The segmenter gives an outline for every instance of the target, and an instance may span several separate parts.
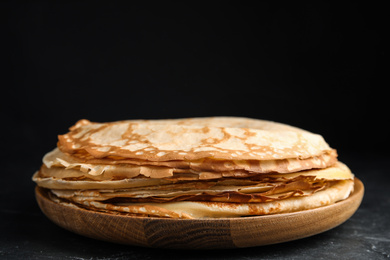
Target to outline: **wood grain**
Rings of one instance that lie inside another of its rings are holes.
[[[364,195],[364,186],[360,180],[355,179],[355,190],[348,199],[329,206],[292,213],[240,218],[204,219],[181,220],[123,216],[91,211],[60,205],[48,199],[44,189],[36,187],[36,197],[39,205],[44,214],[56,224],[75,233],[92,238],[116,243],[148,247],[194,249],[207,249],[248,247],[272,244],[294,240],[314,235],[328,230],[341,224],[350,218],[358,208]]]

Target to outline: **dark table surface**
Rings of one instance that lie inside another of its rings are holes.
[[[388,155],[369,153],[350,152],[340,154],[339,158],[349,166],[358,178],[362,180],[365,186],[365,196],[359,209],[347,222],[331,230],[315,236],[281,244],[250,248],[222,250],[193,251],[154,249],[120,245],[95,240],[74,234],[55,225],[42,214],[35,200],[34,193],[35,184],[31,180],[32,173],[38,168],[40,163],[35,157],[21,161],[16,158],[7,160],[5,171],[2,176],[0,225],[0,259],[157,259],[174,257],[178,259],[320,259],[381,259],[390,258],[390,176],[388,172]]]

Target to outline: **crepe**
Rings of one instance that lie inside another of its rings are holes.
[[[41,169],[34,174],[33,179],[40,187],[46,189],[52,200],[64,205],[117,214],[140,216],[178,218],[201,218],[230,217],[273,214],[298,211],[328,205],[347,198],[353,190],[353,175],[347,166],[337,160],[337,152],[326,143],[322,136],[288,125],[263,120],[233,117],[212,117],[162,120],[130,120],[106,123],[94,123],[87,120],[81,120],[71,127],[69,132],[58,137],[58,147],[44,156]]]
[[[59,136],[58,146],[62,151],[73,154],[77,157],[89,159],[110,157],[120,159],[129,158],[152,161],[193,160],[204,158],[223,159],[233,160],[239,158],[243,160],[269,160],[295,158],[308,158],[328,153],[332,150],[320,135],[313,134],[309,132],[286,126],[276,127],[280,124],[266,122],[262,120],[255,120],[232,118],[207,118],[203,119],[188,119],[176,120],[125,121],[101,124],[83,120],[76,123],[69,133]],[[243,127],[229,127],[232,126],[240,125]]]

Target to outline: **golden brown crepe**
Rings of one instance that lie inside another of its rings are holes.
[[[353,190],[353,176],[348,167],[337,160],[336,150],[332,149],[321,136],[295,127],[263,120],[233,117],[212,117],[162,120],[131,120],[107,123],[93,123],[87,120],[81,120],[71,127],[69,132],[59,136],[58,147],[44,156],[42,168],[33,176],[33,180],[41,187],[48,190],[52,200],[64,205],[111,213],[144,216],[179,218],[235,217],[240,216],[262,215],[298,211],[328,205],[347,198]]]

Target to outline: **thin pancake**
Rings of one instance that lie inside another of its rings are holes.
[[[149,216],[175,218],[212,218],[235,217],[258,215],[264,215],[299,211],[328,205],[347,198],[353,190],[353,180],[344,180],[335,182],[328,188],[314,193],[310,196],[292,197],[276,201],[260,203],[233,203],[215,202],[185,201],[161,203],[125,203],[111,204],[94,201],[89,201],[85,200],[80,204],[58,198],[53,194],[53,200],[64,205],[71,206],[86,207],[89,209],[110,212],[118,212],[127,213],[144,216]]]
[[[70,132],[59,136],[58,148],[79,158],[105,158],[109,156],[154,161],[185,160],[195,160],[203,158],[209,158],[233,160],[239,158],[243,160],[268,160],[298,158],[308,158],[328,153],[332,150],[320,135],[315,134],[285,125],[262,120],[235,118],[205,118],[196,120],[192,119],[168,120],[123,121],[108,123],[93,123],[87,120],[81,120],[74,126],[70,128]],[[244,125],[247,127],[235,127],[238,125]]]
[[[268,178],[263,181],[254,182],[256,181],[249,182],[233,180],[229,180],[214,182],[197,182],[173,184],[154,187],[146,187],[129,189],[113,190],[86,190],[82,191],[62,190],[51,190],[58,197],[69,199],[78,202],[89,201],[132,202],[161,202],[184,201],[211,201],[245,203],[265,202],[283,199],[293,196],[305,196],[323,189],[327,187],[330,182],[315,180],[314,176],[305,177],[300,176],[288,181],[276,181]]]
[[[42,167],[40,171],[34,174],[33,179],[39,186],[51,189],[111,189],[133,187],[135,182],[138,188],[141,182],[144,186],[168,184],[180,181],[197,181],[200,179],[200,175],[190,174],[178,174],[168,178],[160,179],[144,178],[146,177],[136,178],[114,179],[110,176],[89,176],[85,179],[85,174],[77,170],[71,169],[66,170],[65,168],[53,167],[49,169]],[[337,162],[334,166],[323,169],[317,169],[288,174],[269,174],[257,175],[263,179],[268,177],[290,179],[300,176],[314,176],[318,179],[335,180],[353,179],[353,175],[347,166],[340,162]],[[210,180],[213,178],[208,178],[204,180]],[[226,178],[230,178],[235,176],[224,177]]]
[[[325,168],[334,164],[337,160],[337,153],[333,149],[328,155],[327,153],[320,156],[303,159],[295,158],[275,160],[218,160],[207,158],[191,161],[178,161],[156,162],[124,159],[120,160],[117,159],[113,160],[109,158],[103,159],[98,159],[82,160],[78,158],[62,152],[57,148],[43,156],[43,162],[47,168],[55,167],[63,167],[67,169],[78,169],[83,172],[95,176],[105,173],[114,172],[117,176],[121,173],[126,177],[142,174],[148,177],[157,178],[163,178],[171,176],[176,172],[190,172],[196,174],[203,172],[213,172],[218,173],[236,171],[245,171],[249,173],[287,173],[300,171],[315,168]]]

